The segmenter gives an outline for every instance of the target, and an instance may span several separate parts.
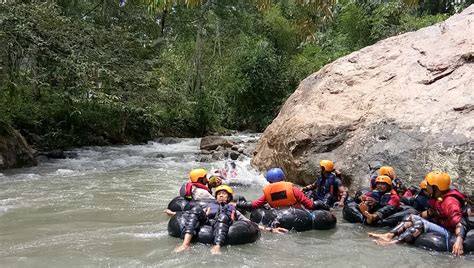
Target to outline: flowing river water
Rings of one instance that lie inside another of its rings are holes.
[[[250,244],[224,247],[222,256],[210,255],[210,245],[193,244],[189,251],[181,254],[173,253],[173,249],[182,241],[168,236],[167,231],[168,217],[162,213],[170,200],[178,194],[178,190],[192,168],[203,167],[209,169],[223,167],[224,161],[209,163],[198,163],[199,139],[182,139],[177,143],[169,145],[151,142],[147,145],[96,147],[73,150],[78,155],[75,159],[44,160],[36,167],[3,171],[0,175],[0,267],[139,267],[150,266],[215,267],[219,266],[242,267],[308,266],[333,267],[474,267],[474,256],[454,257],[447,253],[438,253],[407,246],[378,247],[367,236],[367,232],[375,229],[344,222],[340,210],[335,211],[338,218],[337,228],[329,231],[313,231],[275,235],[265,232],[257,242]],[[252,200],[260,195],[264,179],[249,166],[250,159],[237,162],[237,181],[243,185],[233,188],[238,193]],[[248,134],[239,139],[253,139]]]

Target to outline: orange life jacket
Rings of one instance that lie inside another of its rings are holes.
[[[265,196],[267,202],[271,207],[275,208],[277,207],[292,206],[296,205],[298,202],[294,195],[293,190],[293,186],[291,182],[281,182],[271,183],[263,188],[263,192]]]

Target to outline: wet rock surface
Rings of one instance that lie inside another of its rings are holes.
[[[24,167],[37,165],[37,161],[33,154],[33,150],[29,146],[24,138],[20,134],[20,133],[8,125],[0,121],[0,170],[3,169]]]

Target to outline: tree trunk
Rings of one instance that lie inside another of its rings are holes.
[[[198,126],[196,130],[198,131],[198,135],[203,135],[207,131],[208,121],[207,116],[208,118],[206,103],[206,93],[203,89],[202,72],[202,63],[203,35],[203,31],[205,23],[206,15],[209,9],[210,1],[208,1],[202,5],[201,8],[198,20],[196,39],[196,49],[194,57],[194,67],[192,71],[190,87],[192,96],[196,101],[196,121],[198,122]]]
[[[208,1],[201,6],[201,10],[199,16],[197,29],[196,42],[196,50],[194,60],[194,71],[193,78],[191,82],[191,86],[192,92],[196,95],[200,95],[200,91],[202,86],[202,77],[201,73],[202,65],[202,54],[203,42],[202,38],[204,23],[207,12],[209,9],[210,1]]]
[[[166,8],[165,10],[164,8],[162,15],[162,17],[160,25],[161,31],[161,35],[165,34],[164,33],[165,23],[167,12]]]

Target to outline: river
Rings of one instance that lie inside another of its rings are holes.
[[[163,144],[152,142],[145,145],[92,147],[73,150],[77,155],[75,159],[43,160],[37,167],[2,171],[0,175],[0,267],[141,267],[148,266],[215,267],[219,266],[242,267],[307,267],[311,266],[332,267],[473,267],[474,256],[454,257],[447,253],[438,253],[407,246],[378,247],[367,236],[367,232],[375,230],[361,225],[344,222],[340,210],[336,210],[338,221],[337,228],[329,231],[311,231],[299,233],[277,234],[264,233],[256,243],[224,247],[222,256],[212,256],[208,245],[194,244],[189,251],[182,254],[172,253],[181,240],[167,236],[167,217],[162,211],[176,194],[192,168],[204,167],[208,169],[224,167],[224,161],[209,163],[197,163],[200,139],[182,139],[176,144]],[[252,199],[260,195],[264,179],[250,167],[249,159],[237,162],[237,181],[245,186],[234,187],[236,192]],[[254,136],[244,135],[240,139],[252,139]]]

